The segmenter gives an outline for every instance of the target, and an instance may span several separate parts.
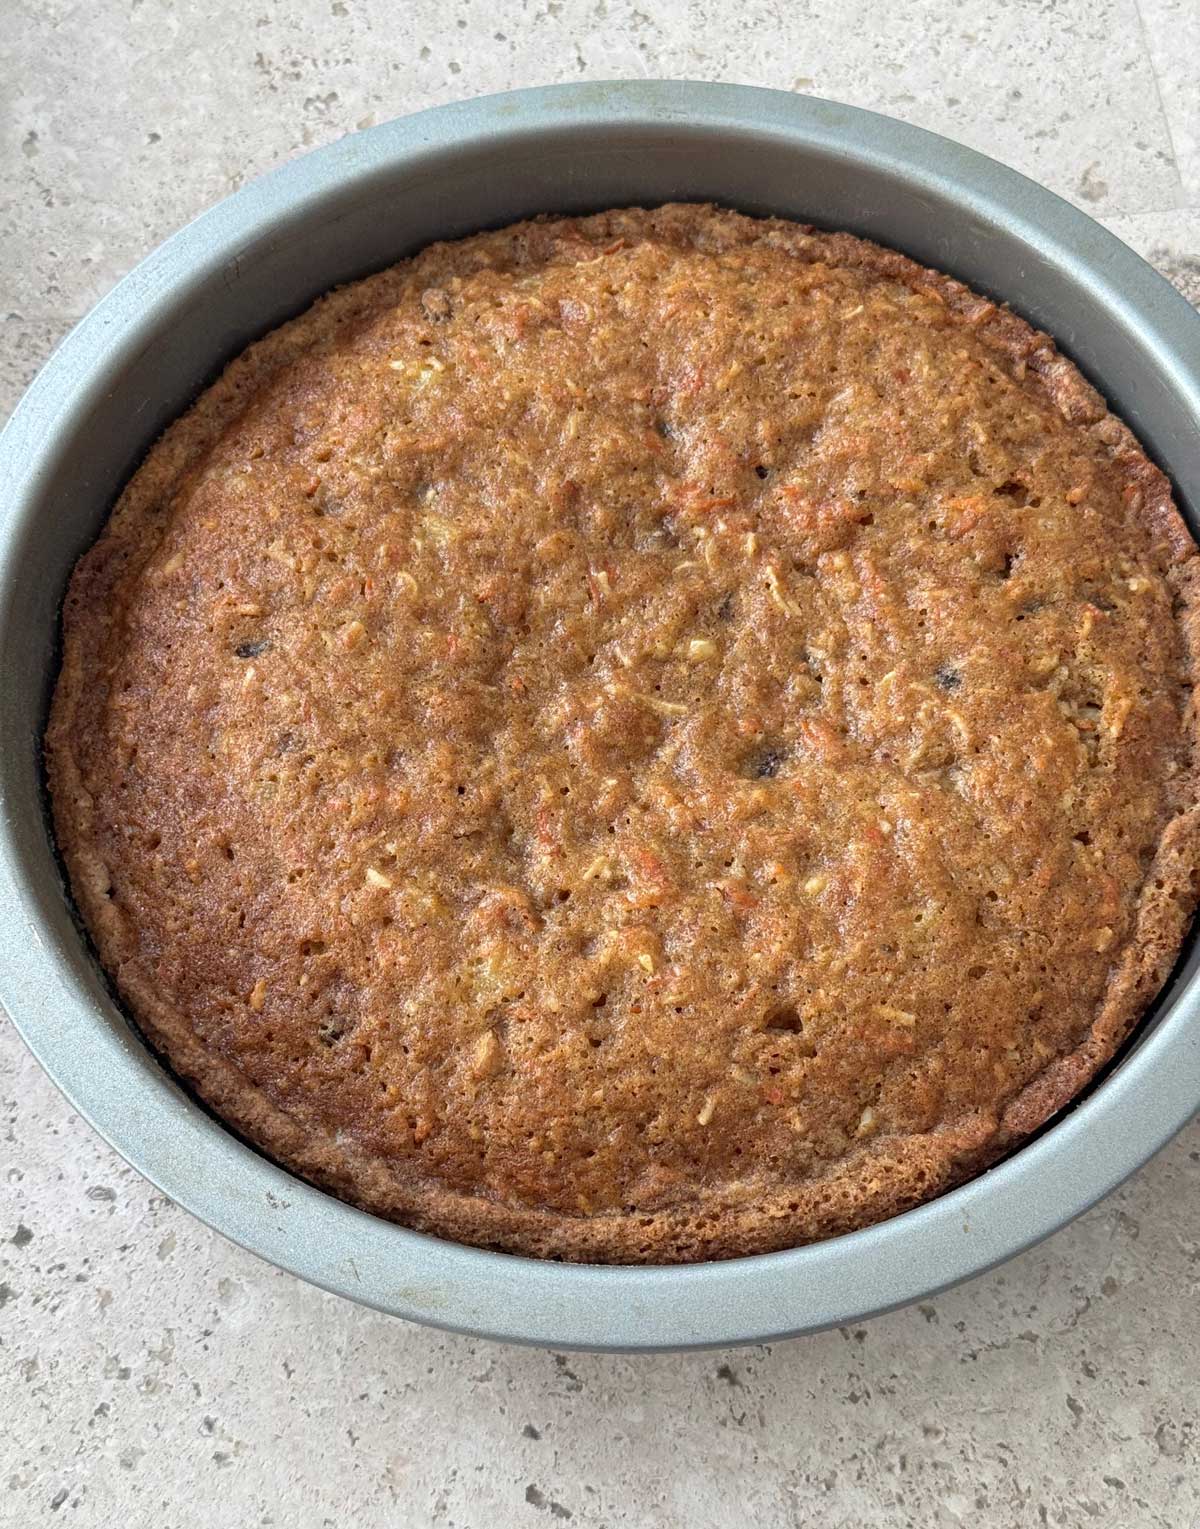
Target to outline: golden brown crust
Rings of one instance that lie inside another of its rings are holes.
[[[763,1251],[849,1231],[924,1201],[993,1161],[1069,1102],[1112,1054],[1163,983],[1196,903],[1196,552],[1161,473],[1047,337],[954,281],[847,235],[682,206],[531,223],[442,247],[333,295],[247,351],[155,447],[74,575],[64,614],[64,658],[45,747],[57,832],[79,907],[105,964],[147,1036],[223,1118],[288,1167],[369,1209],[459,1240],[570,1260],[677,1261]]]

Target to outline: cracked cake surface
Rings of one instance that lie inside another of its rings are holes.
[[[334,293],[242,354],[152,449],[72,579],[45,755],[57,834],[79,910],[118,993],[150,1042],[220,1117],[282,1165],[367,1209],[447,1238],[538,1256],[613,1262],[677,1262],[765,1251],[849,1231],[914,1206],[989,1165],[1079,1093],[1144,1013],[1177,955],[1197,894],[1195,548],[1159,470],[1049,338],[952,279],[856,238],[701,205],[533,221],[442,245]]]

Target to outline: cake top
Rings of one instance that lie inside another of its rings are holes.
[[[951,280],[852,238],[690,205],[526,224],[442,246],[334,295],[248,352],[157,447],[74,579],[48,753],[60,841],[101,956],[146,1032],[219,1112],[276,1157],[361,1204],[435,1232],[529,1253],[621,1260],[702,1258],[782,1246],[859,1225],[924,1198],[994,1156],[1077,1091],[1152,997],[1180,940],[1195,858],[1189,605],[1195,553],[1157,469],[1046,337]]]

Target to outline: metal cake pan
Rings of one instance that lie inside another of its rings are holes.
[[[295,161],[210,210],[141,263],[69,336],[28,391],[0,441],[0,997],[28,1044],[69,1100],[120,1153],[171,1198],[243,1247],[327,1289],[407,1318],[483,1335],[557,1346],[631,1350],[729,1344],[809,1332],[910,1302],[987,1269],[1061,1227],[1146,1162],[1200,1107],[1200,958],[1193,940],[1135,1042],[1088,1096],[1000,1166],[930,1204],[869,1229],[802,1249],[703,1265],[659,1268],[570,1266],[469,1249],[408,1231],[340,1203],[276,1167],[221,1126],[156,1063],[112,998],[71,910],[45,816],[39,745],[56,659],[58,611],[68,574],[151,441],[244,345],[334,285],[386,265],[428,242],[542,211],[573,212],[671,199],[707,199],[853,231],[895,246],[1004,300],[1059,341],[1169,473],[1193,530],[1200,515],[1200,317],[1137,256],[1084,215],[1016,173],[940,137],[855,108],[766,90],[684,82],[615,82],[528,90],[439,108],[354,135]]]

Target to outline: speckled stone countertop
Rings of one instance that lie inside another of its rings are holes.
[[[364,1311],[282,1275],[203,1228],[128,1169],[71,1111],[0,1020],[0,1524],[228,1529],[446,1525],[464,1529],[741,1526],[1110,1526],[1191,1529],[1200,1522],[1200,1127],[1193,1126],[1120,1192],[1041,1248],[933,1302],[815,1338],[726,1353],[632,1358],[550,1354],[442,1335]],[[10,0],[0,25],[0,323],[0,411],[8,409],[60,336],[144,253],[196,212],[282,160],[359,127],[463,95],[567,79],[660,75],[733,80],[817,93],[909,119],[992,153],[1085,207],[1200,301],[1200,0],[890,0],[458,0],[205,0]]]

